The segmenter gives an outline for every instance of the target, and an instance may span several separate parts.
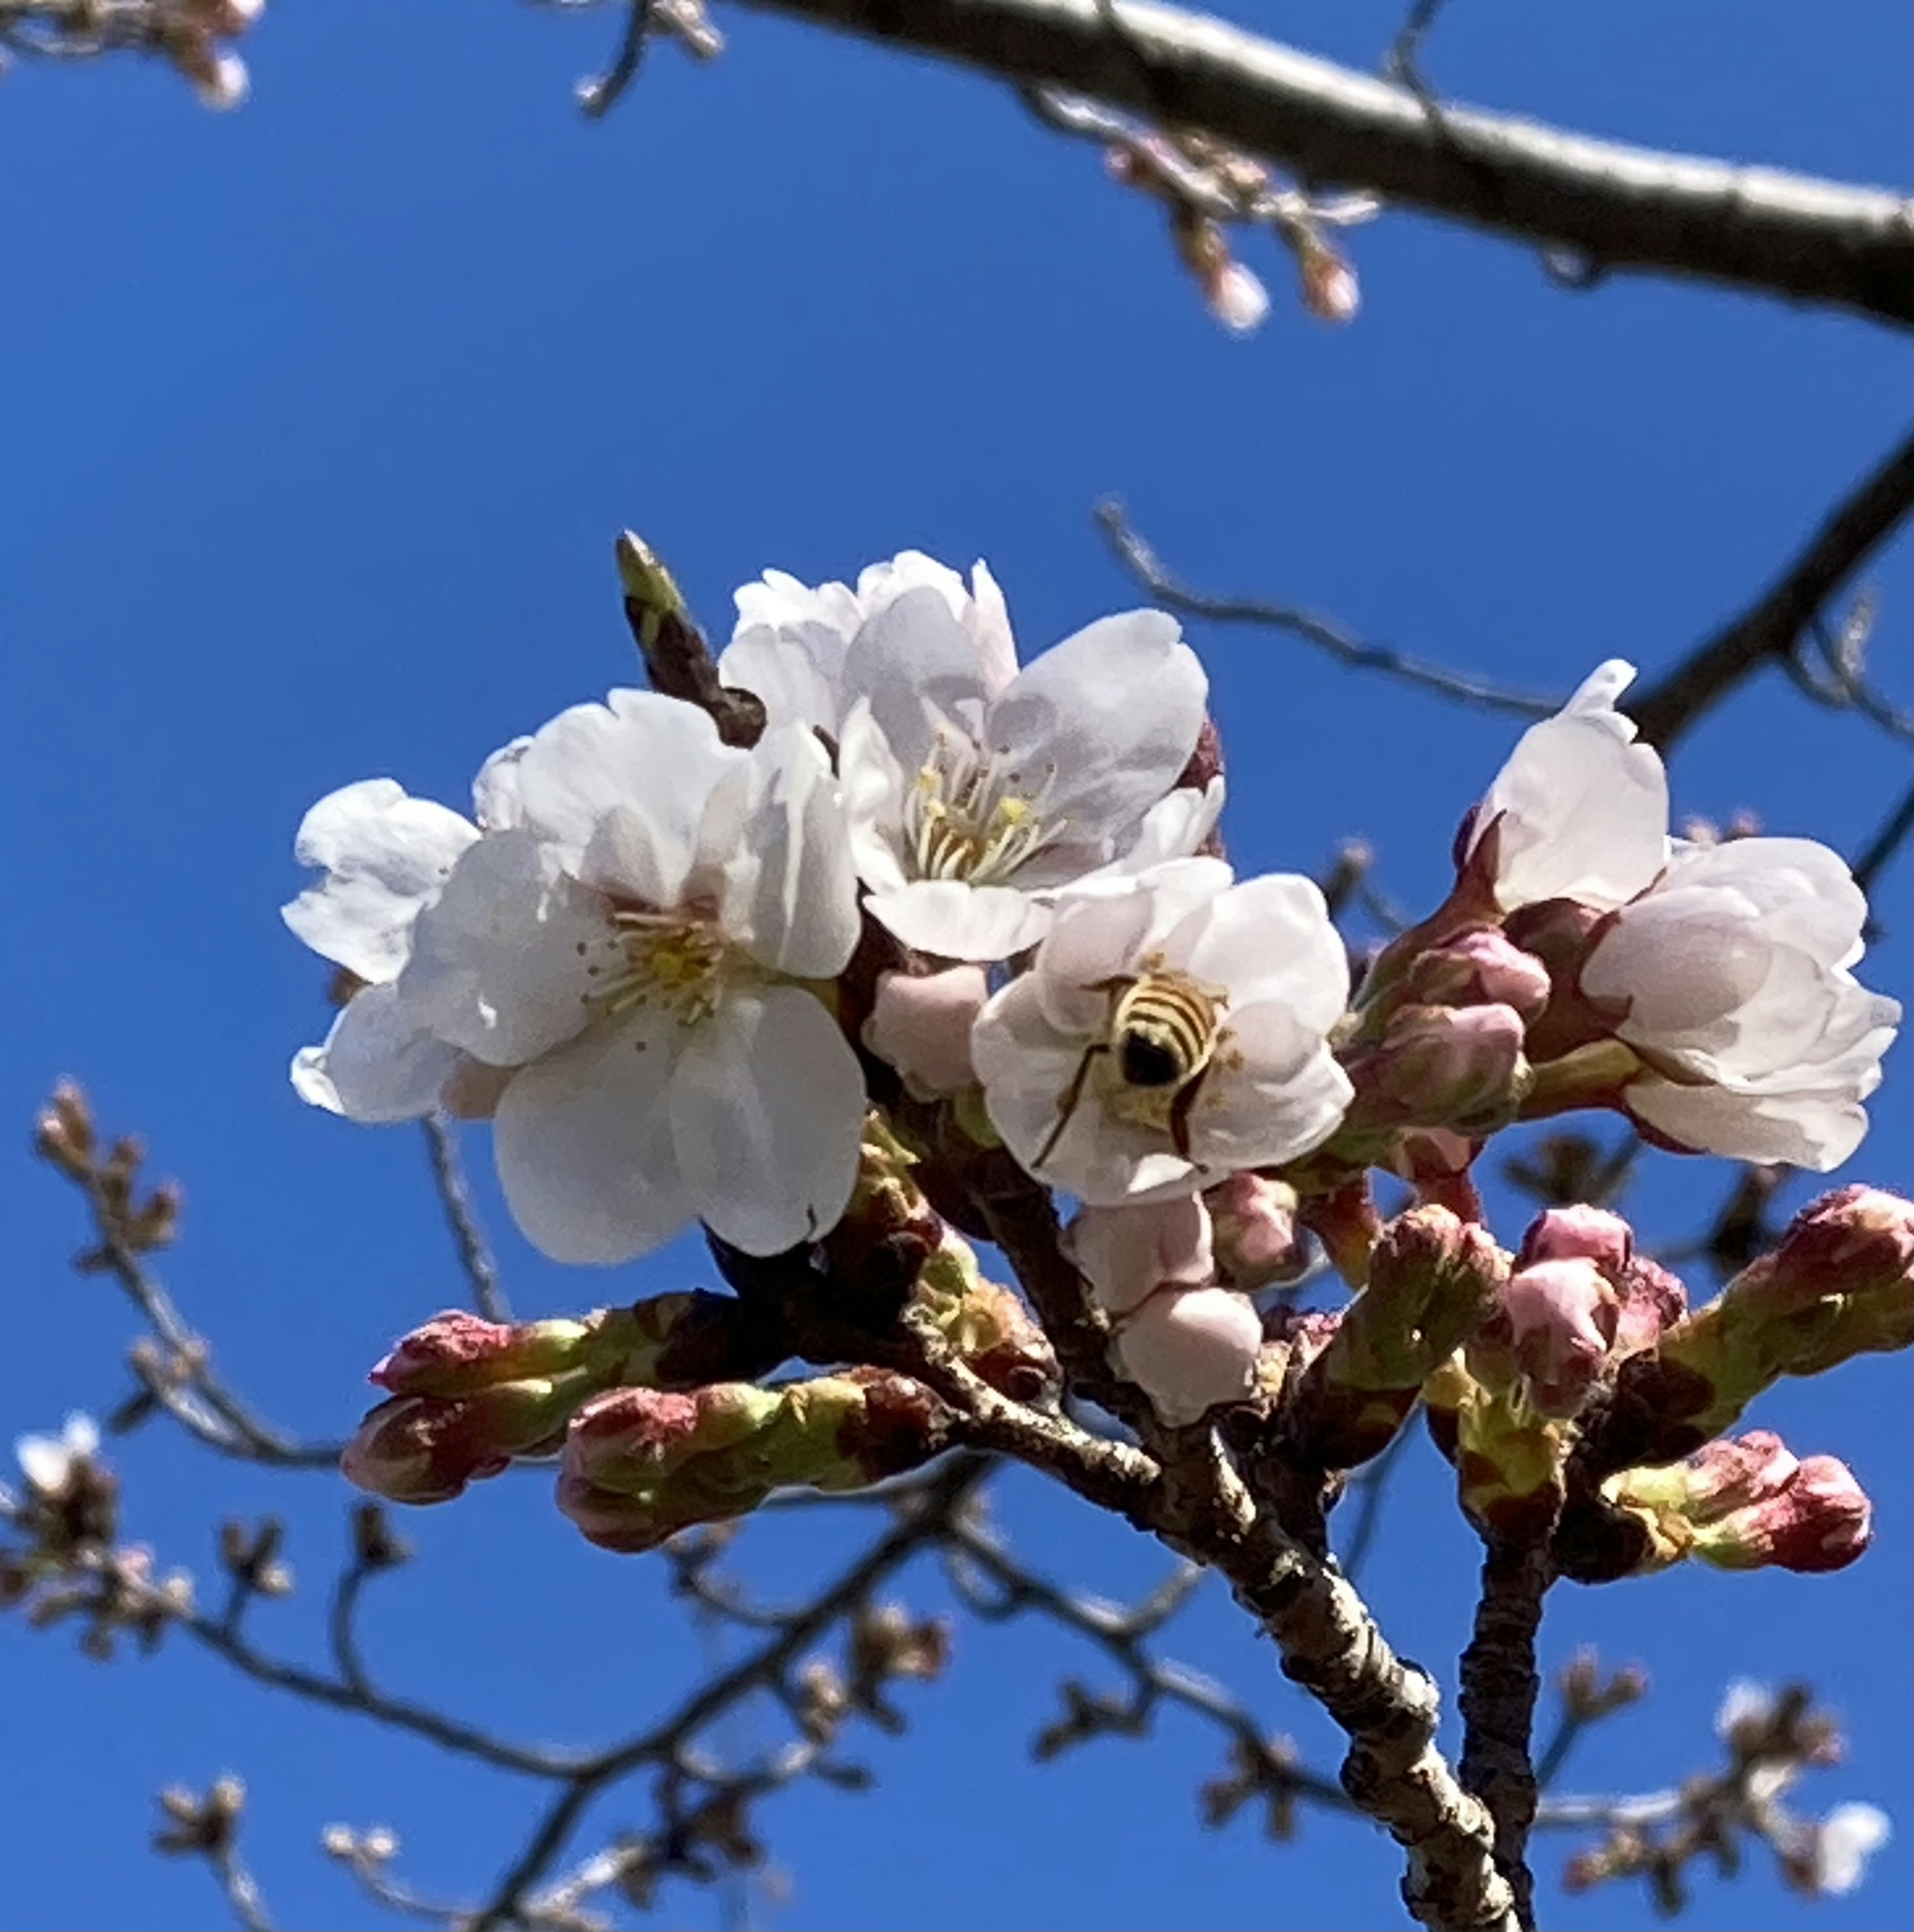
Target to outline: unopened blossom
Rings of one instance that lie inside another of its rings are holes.
[[[840,800],[825,752],[807,730],[777,729],[749,752],[726,747],[702,710],[651,693],[622,691],[565,712],[489,770],[482,832],[434,828],[438,847],[463,842],[449,868],[356,898],[331,890],[344,875],[331,858],[325,884],[329,956],[380,949],[388,978],[350,1001],[329,1040],[295,1072],[306,1096],[362,1120],[410,1118],[436,1106],[452,1076],[477,1066],[493,1075],[495,1155],[507,1201],[524,1233],[554,1259],[614,1263],[655,1246],[699,1218],[746,1252],[771,1253],[823,1232],[843,1210],[855,1172],[864,1101],[861,1071],[833,1014],[807,983],[834,978],[855,945],[858,916]],[[404,960],[392,974],[395,922],[404,924]]]
[[[1025,1169],[1092,1205],[1116,1206],[1199,1190],[1236,1171],[1279,1165],[1312,1150],[1333,1132],[1350,1100],[1351,1084],[1326,1043],[1348,1000],[1348,958],[1316,886],[1299,876],[1269,876],[1236,884],[1221,860],[1189,858],[1065,898],[1030,968],[993,996],[973,1030],[972,1050],[991,1122]]]
[[[1669,802],[1665,770],[1654,748],[1636,742],[1636,726],[1614,706],[1636,675],[1634,667],[1618,658],[1600,665],[1556,716],[1529,728],[1475,810],[1465,849],[1471,856],[1492,836],[1494,896],[1504,910],[1561,898],[1606,910],[1622,905],[1652,884],[1666,862]]]
[[[879,980],[873,1011],[862,1030],[865,1046],[899,1072],[907,1088],[924,1099],[953,1094],[976,1083],[970,1048],[971,1028],[989,995],[986,976],[978,965],[960,964],[927,976],[887,972]]]
[[[1345,1060],[1356,1092],[1351,1110],[1352,1124],[1368,1126],[1452,1126],[1465,1133],[1489,1132],[1512,1120],[1531,1077],[1524,1052],[1525,1028],[1521,1016],[1509,1006],[1491,1004],[1459,1006],[1403,1005],[1390,1015],[1379,1040]]]
[[[1593,1259],[1580,1258],[1537,1262],[1515,1270],[1502,1290],[1502,1306],[1510,1330],[1513,1352],[1535,1406],[1544,1416],[1572,1417],[1580,1407],[1608,1358],[1616,1333],[1619,1306],[1615,1292]]]
[[[1191,1425],[1218,1404],[1242,1400],[1254,1390],[1262,1337],[1261,1319],[1246,1297],[1227,1288],[1210,1287],[1167,1289],[1150,1297],[1119,1326],[1110,1349],[1116,1366],[1147,1395],[1159,1419],[1172,1427]]]
[[[1518,1262],[1525,1268],[1542,1261],[1591,1260],[1611,1282],[1618,1281],[1633,1256],[1633,1231],[1624,1217],[1604,1209],[1584,1204],[1546,1208],[1534,1220],[1525,1233]]]
[[[1619,1013],[1614,1030],[1647,1064],[1622,1094],[1631,1114],[1678,1145],[1745,1160],[1780,1161],[1824,1172],[1849,1158],[1867,1130],[1862,1102],[1879,1083],[1879,1061],[1900,1021],[1898,1004],[1861,986],[1849,969],[1861,956],[1867,903],[1842,859],[1825,847],[1805,839],[1751,838],[1715,845],[1679,844],[1654,887],[1622,908],[1592,949],[1580,974],[1582,993]]]
[[[1020,670],[1000,593],[981,564],[968,590],[954,573],[913,552],[861,577],[857,591],[831,584],[814,592],[780,576],[740,594],[741,628],[719,663],[720,676],[763,699],[769,716],[822,729],[837,743],[856,863],[873,913],[906,944],[946,958],[989,962],[1006,958],[1041,938],[1056,889],[1113,864],[1137,866],[1194,849],[1212,824],[1221,788],[1188,802],[1173,798],[1205,717],[1207,680],[1174,620],[1160,611],[1135,611],[1095,622]]]
[[[1310,1257],[1310,1242],[1297,1217],[1298,1196],[1287,1182],[1246,1171],[1233,1174],[1204,1196],[1212,1219],[1215,1257],[1221,1274],[1230,1286],[1250,1292],[1273,1284],[1294,1282],[1306,1270]]]
[[[1201,1196],[1189,1194],[1134,1206],[1083,1208],[1070,1224],[1068,1236],[1068,1250],[1100,1306],[1114,1316],[1128,1313],[1159,1288],[1204,1286],[1215,1279],[1210,1214]]]
[[[1404,991],[1409,1002],[1441,1006],[1462,1007],[1500,1005],[1513,1009],[1525,1022],[1534,1020],[1548,1004],[1552,989],[1549,974],[1540,959],[1511,942],[1498,928],[1471,929],[1417,956],[1410,970]]]

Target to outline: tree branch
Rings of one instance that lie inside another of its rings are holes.
[[[954,59],[1019,82],[1057,84],[1166,123],[1194,127],[1290,170],[1309,182],[1369,188],[1401,203],[1575,256],[1590,270],[1663,272],[1850,310],[1904,327],[1914,324],[1914,206],[1891,193],[1597,140],[1511,116],[1448,106],[1434,111],[1411,91],[1287,48],[1212,18],[1139,0],[744,0],[744,4]]]
[[[1732,689],[1762,666],[1789,658],[1828,599],[1914,508],[1914,435],[1911,435],[1832,512],[1780,576],[1750,606],[1676,664],[1626,707],[1638,723],[1642,738],[1666,754],[1682,735]]]

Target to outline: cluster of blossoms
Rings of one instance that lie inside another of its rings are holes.
[[[293,1078],[307,1100],[359,1120],[488,1118],[505,1198],[532,1242],[566,1262],[618,1264],[701,1222],[728,1250],[766,1258],[824,1240],[845,1215],[879,1136],[929,1114],[1077,1204],[1070,1252],[1110,1324],[1113,1360],[1173,1426],[1250,1395],[1269,1373],[1266,1328],[1248,1293],[1300,1271],[1313,1234],[1353,1284],[1367,1279],[1378,1228],[1363,1178],[1393,1171],[1432,1202],[1468,1199],[1468,1172],[1488,1136],[1514,1122],[1591,1106],[1620,1110],[1660,1145],[1826,1170],[1855,1149],[1899,1009],[1853,979],[1866,907],[1841,860],[1807,840],[1674,838],[1663,766],[1615,706],[1633,671],[1604,664],[1557,716],[1529,730],[1464,823],[1448,900],[1353,976],[1320,890],[1301,876],[1236,878],[1217,850],[1223,784],[1203,669],[1169,616],[1147,610],[1098,620],[1021,667],[999,586],[909,552],[846,584],[811,587],[776,572],[744,589],[717,682],[752,705],[750,730],[686,699],[632,690],[571,710],[485,762],[469,818],[376,778],[335,792],[307,815],[296,850],[320,874],[285,916],[353,987],[326,1042],[298,1055]],[[1468,1317],[1435,1356],[1393,1361],[1403,1406],[1466,1336],[1483,1384],[1520,1388],[1522,1426],[1565,1424],[1601,1380],[1681,1322],[1680,1287],[1633,1256],[1624,1225],[1590,1210],[1534,1229],[1519,1257],[1418,1262],[1418,1306],[1453,1276]],[[535,1429],[504,1455],[557,1448],[569,1410],[541,1395]],[[1375,1390],[1350,1346],[1325,1354],[1321,1380]],[[861,1416],[876,1396],[861,1384],[832,1397]],[[1502,1426],[1462,1402],[1463,1436]]]

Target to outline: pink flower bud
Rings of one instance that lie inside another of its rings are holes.
[[[1215,1279],[1211,1215],[1202,1197],[1193,1195],[1135,1206],[1083,1208],[1070,1225],[1067,1239],[1077,1267],[1088,1282],[1100,1306],[1114,1316],[1128,1314],[1161,1288],[1200,1288]]]
[[[989,996],[986,976],[981,967],[962,964],[925,976],[888,971],[879,976],[873,1010],[864,1026],[864,1041],[870,1050],[897,1070],[910,1091],[928,1099],[959,1091],[977,1084],[970,1047],[971,1025]]]
[[[1552,985],[1546,968],[1534,955],[1513,944],[1498,928],[1483,927],[1469,931],[1416,958],[1407,980],[1407,995],[1412,1001],[1444,1007],[1499,1004],[1510,1007],[1525,1021],[1535,1019],[1549,1004]]]
[[[1735,1287],[1758,1278],[1763,1303],[1804,1307],[1828,1296],[1904,1293],[1914,1286],[1914,1204],[1878,1189],[1857,1184],[1834,1190],[1812,1202],[1794,1218],[1774,1256],[1746,1270]]]
[[[1801,1465],[1778,1435],[1769,1430],[1753,1430],[1737,1438],[1718,1438],[1707,1444],[1684,1464],[1682,1480],[1683,1512],[1692,1520],[1702,1523],[1717,1520],[1777,1495],[1794,1480]]]
[[[1342,256],[1317,237],[1306,238],[1298,252],[1304,307],[1318,320],[1343,325],[1354,320],[1360,308],[1360,288],[1354,269]]]
[[[395,1395],[463,1396],[501,1382],[557,1373],[575,1364],[591,1331],[584,1322],[559,1319],[511,1325],[492,1322],[461,1310],[443,1311],[405,1336],[371,1370],[368,1379]]]
[[[1566,1418],[1576,1414],[1606,1361],[1615,1337],[1618,1310],[1615,1293],[1593,1260],[1582,1257],[1536,1262],[1512,1274],[1501,1296],[1515,1356],[1527,1380],[1531,1400],[1544,1415]]]
[[[1205,302],[1212,316],[1233,334],[1242,335],[1254,332],[1267,317],[1271,302],[1264,285],[1255,273],[1238,260],[1228,257],[1202,278]]]
[[[1310,1246],[1297,1220],[1297,1196],[1287,1183],[1249,1172],[1236,1174],[1203,1197],[1210,1212],[1217,1261],[1230,1286],[1245,1292],[1297,1279],[1308,1267]]]
[[[569,1412],[569,1401],[553,1400],[549,1383],[508,1382],[463,1399],[446,1400],[428,1396],[400,1396],[380,1405],[368,1414],[341,1456],[341,1471],[356,1486],[395,1502],[422,1504],[452,1499],[471,1481],[498,1474],[518,1456],[551,1454],[559,1448]]]
[[[1611,1283],[1618,1283],[1632,1259],[1633,1239],[1632,1227],[1621,1216],[1588,1204],[1546,1209],[1531,1225],[1525,1235],[1518,1264],[1525,1268],[1542,1262],[1585,1259],[1593,1262]]]
[[[1632,1354],[1653,1347],[1663,1333],[1687,1313],[1686,1287],[1677,1276],[1654,1262],[1639,1255],[1631,1258],[1615,1283],[1621,1304],[1614,1347],[1617,1355]]]
[[[1696,1531],[1695,1553],[1718,1568],[1737,1570],[1770,1567],[1810,1574],[1840,1570],[1858,1559],[1872,1541],[1871,1504],[1849,1470],[1832,1456],[1814,1456],[1802,1460],[1779,1492]]]
[[[1531,1077],[1523,1051],[1525,1030],[1521,1016],[1510,1006],[1497,1004],[1457,1009],[1419,1005],[1403,1006],[1390,1018],[1380,1044],[1354,1055],[1347,1068],[1357,1090],[1347,1120],[1357,1126],[1443,1126],[1487,1131],[1511,1118]]]
[[[1192,1424],[1218,1404],[1240,1400],[1253,1391],[1263,1336],[1260,1318],[1245,1296],[1218,1288],[1172,1288],[1151,1297],[1125,1322],[1113,1344],[1113,1356],[1119,1371],[1143,1390],[1162,1422],[1173,1427]]]

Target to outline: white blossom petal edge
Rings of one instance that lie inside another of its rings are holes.
[[[1493,889],[1504,911],[1555,898],[1567,898],[1606,910],[1621,905],[1652,884],[1668,855],[1669,797],[1665,769],[1654,748],[1636,742],[1636,727],[1614,706],[1636,676],[1635,667],[1616,658],[1600,665],[1558,714],[1526,731],[1476,810],[1466,848],[1470,855],[1495,831]]]
[[[978,1017],[972,1046],[990,1119],[1025,1168],[1093,1206],[1116,1206],[1195,1192],[1236,1171],[1291,1160],[1333,1132],[1352,1095],[1348,1078],[1330,1053],[1327,1036],[1344,1012],[1350,988],[1346,955],[1316,886],[1303,878],[1271,875],[1236,885],[1221,860],[1189,858],[1063,898],[1030,970],[998,992]],[[1179,1038],[1173,1070],[1112,1037],[1120,1006],[1132,1020],[1167,1024]]]
[[[56,1498],[66,1490],[75,1465],[86,1462],[97,1454],[100,1445],[99,1431],[92,1418],[82,1411],[69,1413],[59,1436],[27,1434],[16,1439],[16,1457],[29,1485],[41,1496]]]
[[[1615,1030],[1654,1070],[1625,1089],[1627,1106],[1642,1122],[1682,1146],[1730,1157],[1830,1170],[1852,1155],[1867,1130],[1862,1102],[1880,1082],[1879,1063],[1900,1022],[1898,1004],[1861,986],[1849,969],[1860,956],[1867,904],[1840,856],[1812,840],[1750,837],[1715,845],[1681,843],[1658,884],[1618,912],[1583,967],[1582,988],[1594,998],[1627,1009]]]

